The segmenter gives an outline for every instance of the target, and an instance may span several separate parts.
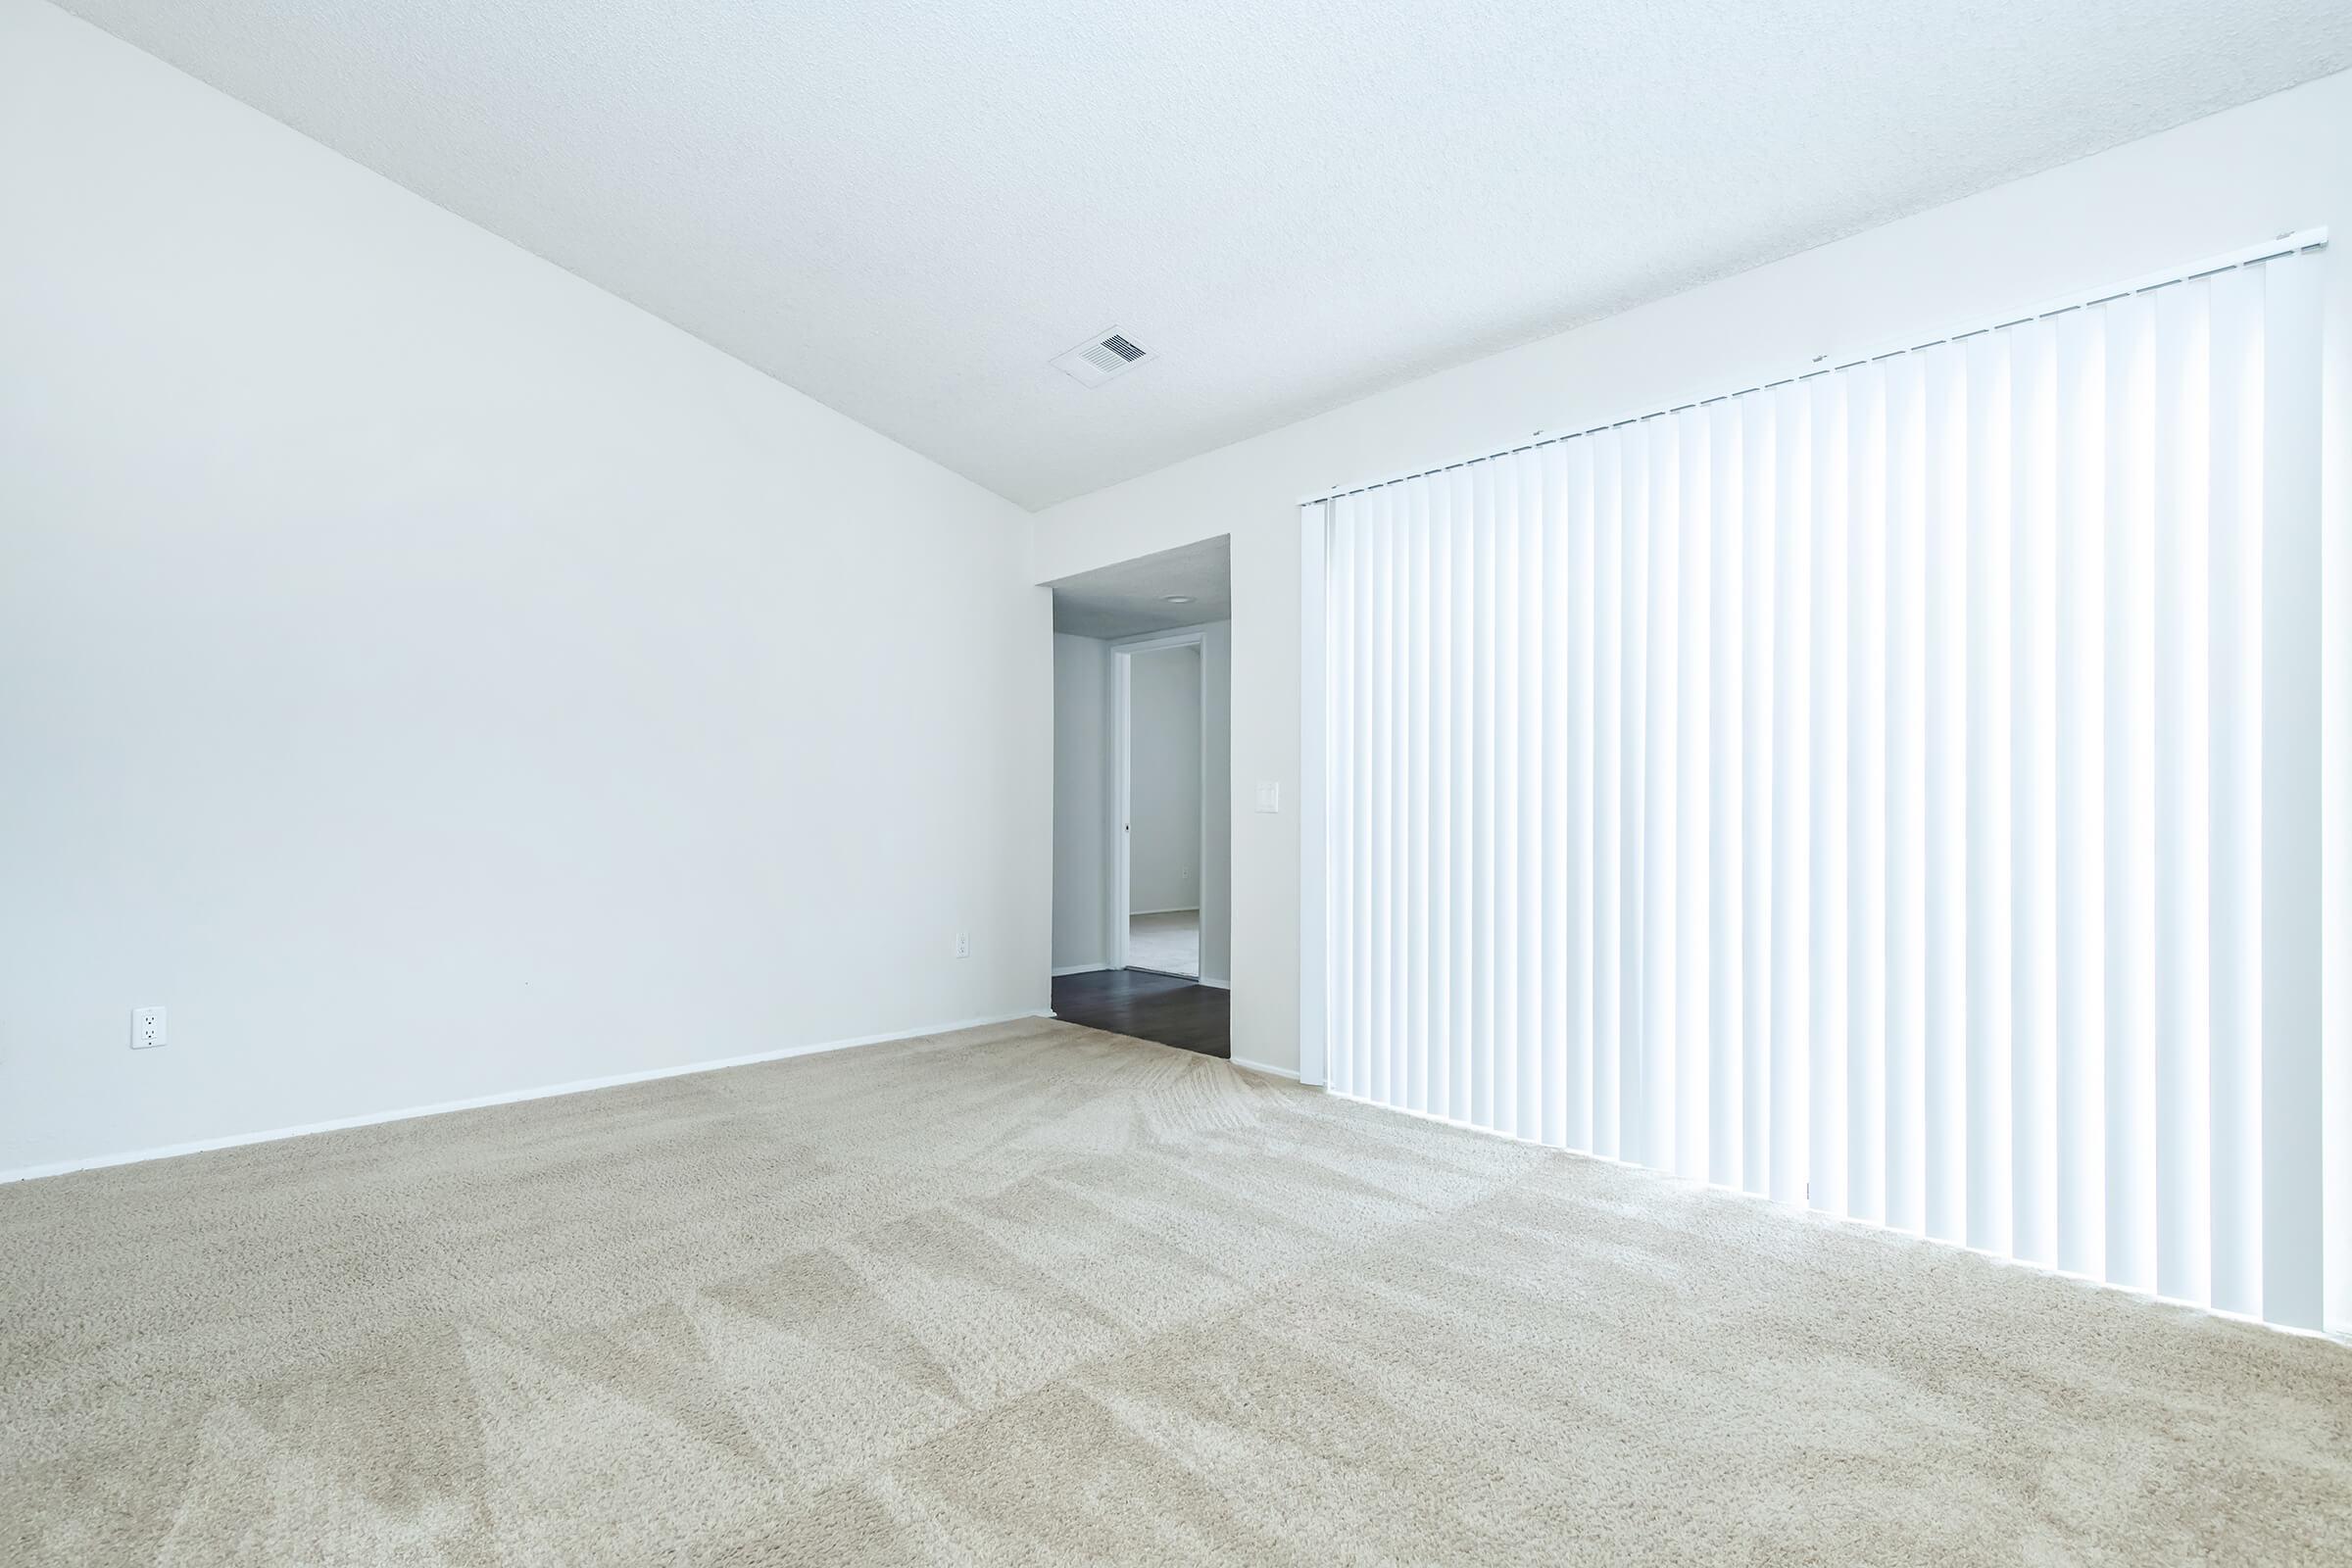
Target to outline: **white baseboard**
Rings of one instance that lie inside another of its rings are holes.
[[[1234,1056],[1229,1058],[1231,1065],[1250,1071],[1296,1081],[1299,1078],[1298,1070]]]
[[[1110,967],[1107,963],[1094,962],[1051,969],[1052,977],[1057,978],[1071,975],[1105,971]]]
[[[1218,989],[1230,991],[1231,987],[1229,979],[1210,977],[1204,975],[1199,978],[1199,984]]]
[[[1051,1010],[1034,1009],[786,1048],[773,1051],[551,1085],[287,1127],[0,1171],[0,1184],[166,1158],[466,1110],[567,1095],[962,1030],[1033,1017],[1053,1018]]]
[[[1130,911],[1130,917],[1165,913],[1199,913],[1198,906],[1172,906],[1164,908],[1145,909],[1134,909]]]

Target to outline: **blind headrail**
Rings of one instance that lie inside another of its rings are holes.
[[[2056,297],[2032,308],[1976,318],[1951,329],[1906,336],[1865,352],[1840,357],[1817,356],[1805,368],[1731,391],[1690,399],[1570,428],[1539,431],[1529,440],[1358,483],[1343,483],[1298,498],[1300,506],[1314,505],[1527,452],[1801,381],[2096,305],[2327,246],[2329,232],[2324,225],[2294,231],[2186,266]]]

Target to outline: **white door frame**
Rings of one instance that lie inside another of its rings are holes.
[[[1208,699],[1205,626],[1194,626],[1112,641],[1113,772],[1110,866],[1112,879],[1108,951],[1112,969],[1129,968],[1129,931],[1131,920],[1131,667],[1134,654],[1190,646],[1199,650],[1200,743],[1199,863],[1196,869],[1196,894],[1203,918],[1201,955],[1197,967],[1205,972],[1205,864],[1208,852]]]

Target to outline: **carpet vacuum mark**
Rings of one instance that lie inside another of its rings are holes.
[[[2332,1561],[2352,1561],[2352,1351],[1334,1099],[1196,1055],[1049,1021],[1027,1022],[0,1188],[0,1559],[10,1563],[809,1564],[921,1562]]]

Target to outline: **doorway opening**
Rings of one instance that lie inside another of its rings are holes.
[[[1191,979],[1201,978],[1201,889],[1205,885],[1207,705],[1203,632],[1190,630],[1114,645],[1116,793],[1120,806],[1121,832],[1114,853],[1115,966]]]
[[[1230,718],[1233,669],[1229,540],[1219,537],[1054,580],[1054,800],[1052,998],[1054,1015],[1100,1029],[1221,1056],[1229,1054],[1233,806]]]

